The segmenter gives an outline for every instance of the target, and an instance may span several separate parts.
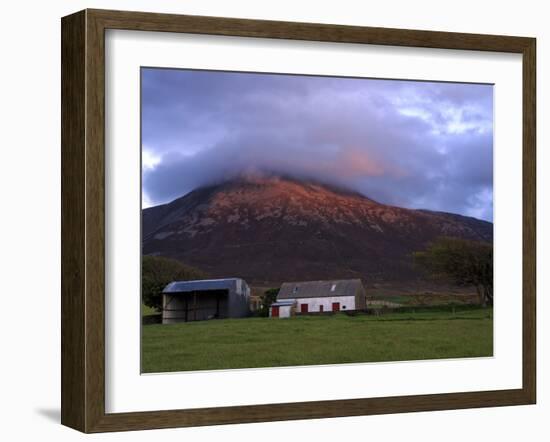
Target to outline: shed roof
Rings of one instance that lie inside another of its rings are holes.
[[[178,293],[199,291],[222,290],[231,290],[235,288],[237,280],[245,281],[238,278],[228,278],[224,279],[213,279],[203,280],[181,281],[174,281],[170,283],[164,288],[163,293]]]
[[[271,306],[291,306],[295,304],[295,300],[291,299],[287,300],[280,300],[272,303]]]
[[[360,279],[348,279],[346,280],[312,281],[292,282],[283,283],[277,297],[277,301],[287,299],[326,297],[349,296],[354,296],[358,288],[362,287],[362,283]]]

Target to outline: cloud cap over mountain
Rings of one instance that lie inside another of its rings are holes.
[[[145,207],[168,202],[200,186],[221,181],[243,173],[267,171],[302,178],[309,178],[350,188],[381,202],[398,206],[452,212],[492,221],[493,165],[493,89],[490,85],[345,78],[142,68],[142,128],[143,198]]]

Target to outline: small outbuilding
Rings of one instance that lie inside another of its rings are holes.
[[[296,302],[293,300],[280,300],[282,301],[277,301],[271,304],[270,309],[270,317],[287,318],[294,315]]]
[[[366,309],[366,292],[360,279],[348,279],[346,280],[314,281],[294,282],[283,283],[277,297],[276,304],[282,302],[292,302],[297,314],[332,312],[362,310]]]
[[[186,281],[174,281],[167,285],[162,292],[162,324],[221,318],[236,318],[249,316],[250,312],[249,304],[250,296],[250,288],[244,280],[239,278],[231,278],[227,279],[217,279]]]

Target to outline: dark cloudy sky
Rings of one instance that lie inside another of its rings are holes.
[[[200,186],[246,172],[270,171],[298,177],[313,178],[349,187],[381,202],[398,206],[451,212],[493,221],[493,86],[487,85],[323,77],[142,68],[142,135],[143,203],[144,207],[168,202]]]

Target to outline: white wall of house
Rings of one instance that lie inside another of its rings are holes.
[[[279,312],[279,317],[282,318],[288,318],[291,316],[291,312],[292,306],[281,306]]]
[[[340,302],[340,311],[355,310],[355,296],[335,296],[333,297],[302,298],[296,298],[297,305],[296,306],[296,312],[299,313],[301,312],[301,304],[308,304],[308,312],[319,312],[321,304],[323,307],[323,311],[328,312],[332,311],[332,302]]]

